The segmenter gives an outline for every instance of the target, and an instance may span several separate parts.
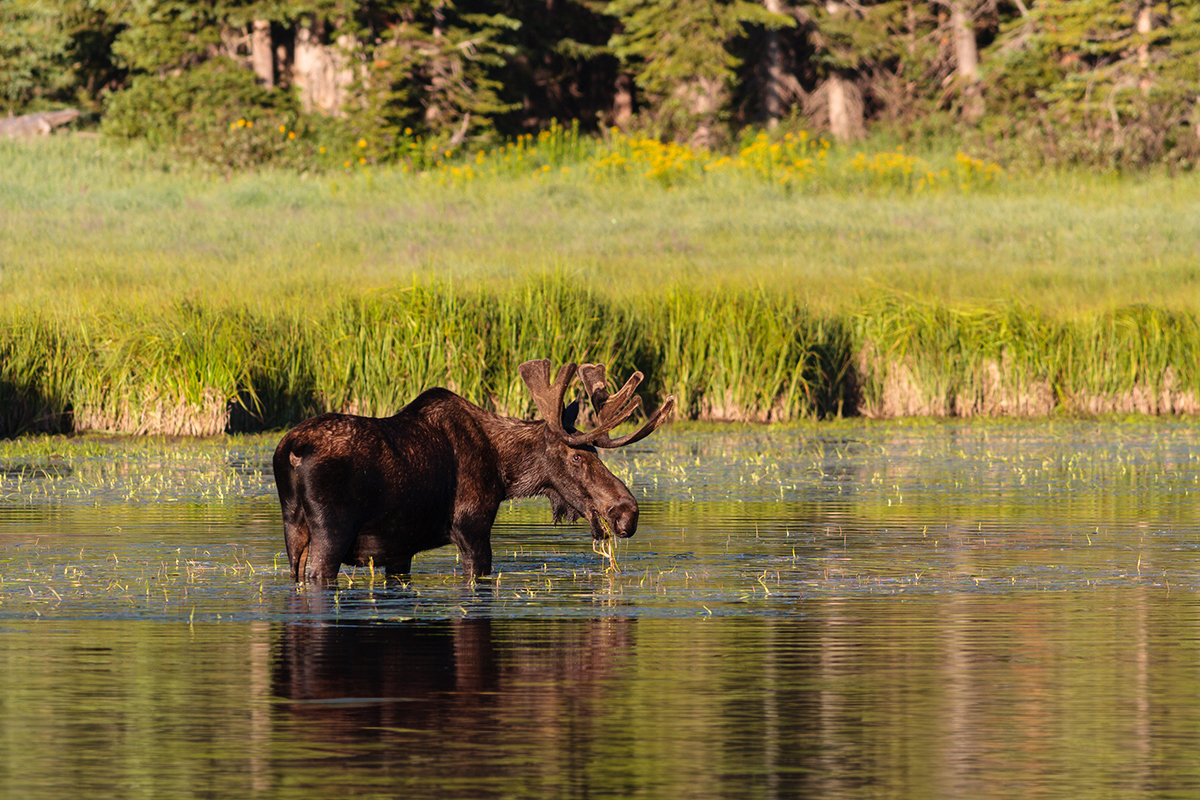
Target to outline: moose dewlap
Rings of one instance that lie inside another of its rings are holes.
[[[506,499],[544,495],[550,499],[555,521],[587,519],[595,539],[632,536],[637,528],[638,506],[631,492],[599,459],[596,448],[616,448],[645,438],[666,420],[675,405],[672,395],[633,433],[612,439],[609,432],[632,415],[641,402],[634,392],[644,376],[636,371],[617,393],[608,394],[604,365],[563,365],[551,383],[549,359],[521,363],[519,370],[542,419],[530,422],[488,412],[444,388],[428,389],[392,417],[377,418],[331,413],[307,420],[286,434],[274,453],[273,466],[281,506],[292,579],[324,584],[335,582],[341,564],[382,566],[390,573],[408,573],[415,553],[452,543],[458,546],[467,577],[489,575],[492,566],[491,529],[500,504]],[[564,396],[577,371],[595,412],[595,427],[582,433],[574,428],[579,409],[577,400],[564,408]]]

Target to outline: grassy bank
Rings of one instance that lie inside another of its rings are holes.
[[[841,313],[816,313],[792,297],[775,293],[666,290],[618,303],[567,278],[549,278],[500,289],[457,289],[448,284],[418,285],[300,309],[281,308],[271,313],[209,309],[182,301],[157,311],[57,317],[31,312],[6,319],[0,338],[0,394],[4,431],[72,429],[201,434],[283,426],[324,410],[342,410],[377,415],[391,413],[425,387],[444,384],[486,407],[513,414],[531,414],[532,405],[515,369],[520,360],[538,357],[604,361],[620,376],[642,368],[649,400],[673,392],[687,418],[773,421],[839,415],[1041,415],[1059,412],[1193,413],[1200,409],[1200,326],[1193,315],[1139,306],[1062,321],[1020,306],[965,308],[888,296]]]
[[[782,143],[776,156],[759,140],[728,160],[642,143],[533,142],[412,172],[356,166],[303,174],[216,175],[158,164],[150,157],[85,141],[53,140],[0,147],[0,432],[69,428],[188,433],[281,426],[328,408],[387,414],[430,385],[449,385],[480,404],[518,414],[532,410],[515,368],[526,357],[607,361],[620,373],[642,368],[651,398],[673,391],[690,418],[779,420],[840,414],[1029,414],[1120,411],[1171,413],[1196,411],[1200,346],[1200,181],[1194,176],[1126,179],[1076,175],[980,177],[986,166],[952,154],[855,151]]]

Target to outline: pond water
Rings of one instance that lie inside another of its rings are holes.
[[[462,580],[452,547],[421,555],[405,581],[350,570],[335,591],[291,586],[268,462],[274,439],[253,437],[197,441],[45,439],[0,443],[0,797],[207,797],[1084,798],[1200,797],[1200,427],[1190,420],[1056,421],[1014,423],[842,423],[784,428],[672,428],[605,458],[643,505],[639,533],[616,550],[616,569],[592,551],[586,525],[552,526],[544,499],[506,505],[493,533],[496,576],[472,585]]]

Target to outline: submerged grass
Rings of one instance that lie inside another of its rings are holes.
[[[0,442],[0,504],[18,525],[0,538],[0,616],[134,617],[194,621],[290,616],[309,606],[323,615],[379,619],[620,612],[634,604],[647,613],[791,613],[804,598],[933,592],[1077,590],[1103,585],[1195,591],[1194,547],[1200,430],[1195,420],[1152,421],[1141,417],[1118,424],[1086,420],[996,421],[974,424],[848,420],[819,425],[766,426],[693,423],[658,432],[651,448],[632,447],[605,456],[643,504],[642,528],[632,540],[606,540],[610,552],[597,555],[586,525],[551,527],[544,499],[505,504],[493,533],[497,575],[474,584],[464,581],[452,547],[421,554],[415,574],[397,581],[369,568],[344,569],[336,593],[292,591],[268,462],[276,436],[222,437],[183,441],[151,437],[32,437]]]

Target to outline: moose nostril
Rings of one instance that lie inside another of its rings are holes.
[[[638,509],[636,504],[620,503],[610,507],[607,515],[611,521],[618,535],[624,537],[632,536],[636,530],[638,521]]]

